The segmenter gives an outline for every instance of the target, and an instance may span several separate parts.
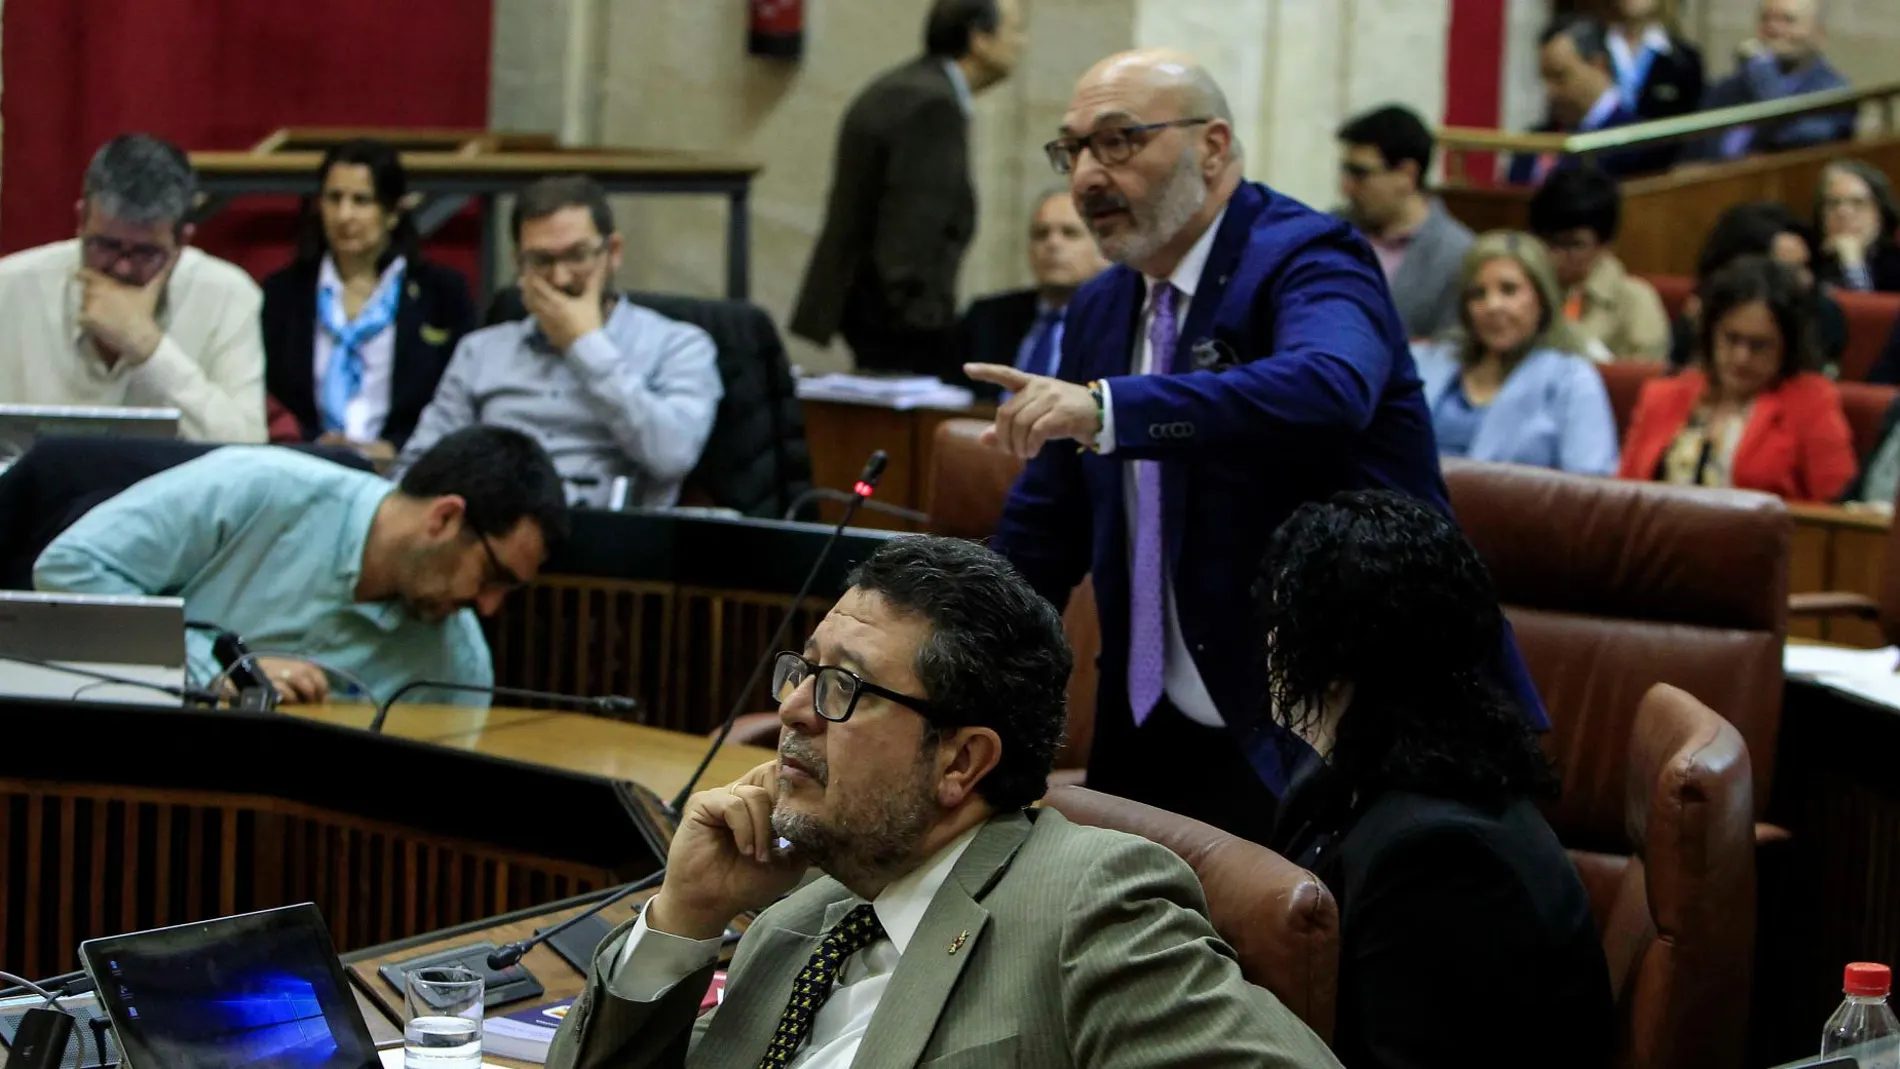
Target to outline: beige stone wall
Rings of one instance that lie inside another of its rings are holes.
[[[596,130],[599,143],[734,153],[764,162],[753,197],[753,298],[784,324],[822,219],[837,125],[850,99],[876,74],[919,53],[926,0],[807,0],[806,55],[796,63],[751,58],[745,53],[746,7],[738,0],[496,0],[493,124],[501,129]],[[1444,38],[1449,0],[1025,0],[1031,44],[1017,75],[978,98],[972,137],[980,225],[961,280],[964,297],[1025,284],[1024,233],[1033,197],[1056,180],[1039,151],[1059,123],[1073,82],[1097,58],[1137,44],[1172,44],[1202,55],[1230,92],[1248,143],[1249,173],[1323,207],[1335,197],[1333,130],[1349,112],[1392,100],[1408,101],[1435,122],[1442,112]],[[615,206],[631,247],[621,281],[624,285],[712,295],[723,291],[724,204],[709,199],[626,199]],[[579,105],[595,113],[576,118],[563,103],[563,80],[576,22],[598,46],[600,93]],[[849,358],[839,343],[824,353],[788,337],[794,359],[810,368],[843,367]]]

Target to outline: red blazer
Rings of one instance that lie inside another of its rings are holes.
[[[1857,460],[1837,389],[1826,377],[1813,373],[1800,373],[1758,396],[1733,458],[1732,476],[1735,487],[1772,493],[1791,501],[1835,501],[1856,472]],[[1708,385],[1701,370],[1692,370],[1673,377],[1653,379],[1643,386],[1622,448],[1621,478],[1653,481],[1664,454],[1686,424]]]

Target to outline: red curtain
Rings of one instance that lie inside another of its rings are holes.
[[[1505,0],[1452,0],[1448,34],[1445,125],[1494,129],[1500,127],[1502,83],[1506,44],[1507,16]],[[1470,153],[1465,156],[1466,180],[1474,185],[1495,185],[1495,155],[1491,153]]]
[[[0,253],[71,236],[84,166],[98,144],[121,132],[146,130],[189,149],[246,149],[278,127],[298,125],[486,127],[492,6],[484,0],[158,0],[8,0],[0,11],[0,113],[4,118],[4,181],[0,183]],[[286,262],[294,237],[295,198],[245,199],[202,226],[198,244],[262,276]],[[429,244],[432,257],[473,272],[476,239],[469,221],[459,220]]]

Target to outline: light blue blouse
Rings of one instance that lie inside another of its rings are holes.
[[[1467,439],[1449,395],[1462,395],[1459,358],[1455,341],[1416,344],[1413,351],[1443,454],[1468,456],[1473,459],[1552,468],[1582,474],[1613,475],[1619,467],[1618,435],[1606,388],[1595,366],[1582,356],[1549,349],[1534,350],[1517,363],[1490,404],[1474,410],[1479,422]],[[1445,446],[1464,444],[1463,452],[1454,453]]]

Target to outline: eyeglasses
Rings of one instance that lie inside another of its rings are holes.
[[[782,706],[808,677],[815,677],[814,709],[820,718],[833,722],[844,722],[850,718],[860,697],[866,692],[910,708],[934,722],[943,720],[946,715],[924,699],[901,694],[869,682],[841,667],[815,664],[796,652],[784,651],[777,654],[773,674],[772,695]]]
[[[553,253],[537,250],[523,250],[518,255],[519,265],[524,272],[546,273],[558,265],[578,270],[587,267],[607,249],[609,243],[602,241],[591,246],[579,245],[557,253]]]
[[[477,531],[476,536],[487,556],[491,567],[490,578],[485,585],[496,586],[504,590],[511,591],[526,585],[526,581],[500,560],[488,537]]]
[[[1357,181],[1362,181],[1379,174],[1385,173],[1388,169],[1348,160],[1341,162],[1339,170],[1343,175]]]
[[[114,263],[124,260],[138,270],[151,270],[161,266],[170,255],[172,250],[166,247],[150,243],[127,242],[101,235],[84,235],[81,241],[87,253],[98,260]]]
[[[1212,122],[1211,118],[1201,117],[1108,128],[1086,135],[1066,137],[1049,142],[1044,147],[1052,167],[1059,174],[1066,175],[1072,172],[1083,151],[1090,151],[1104,166],[1117,166],[1128,162],[1151,141],[1154,133],[1168,128],[1196,126]]]

